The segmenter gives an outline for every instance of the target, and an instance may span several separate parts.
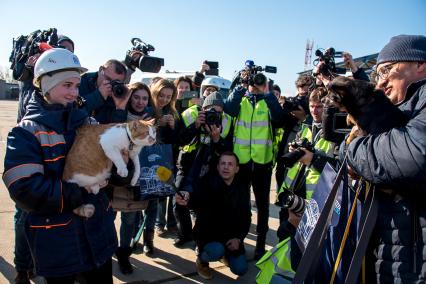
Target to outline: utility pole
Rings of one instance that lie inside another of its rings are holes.
[[[305,56],[305,60],[304,69],[305,71],[311,69],[311,65],[312,63],[311,58],[313,46],[313,40],[311,40],[307,39],[306,46]]]

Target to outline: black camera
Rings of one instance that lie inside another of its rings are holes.
[[[266,66],[264,67],[260,66],[256,66],[252,60],[247,60],[245,63],[246,67],[238,73],[231,84],[230,90],[232,90],[236,85],[241,84],[247,84],[251,86],[257,85],[259,86],[265,84],[269,79],[261,72],[273,73],[277,73],[277,68],[273,66]],[[271,91],[273,84],[273,80],[269,80],[269,88]]]
[[[220,127],[222,121],[221,117],[221,113],[212,108],[206,111],[205,112],[205,124],[208,125],[215,125],[218,127]]]
[[[112,80],[110,82],[112,90],[114,96],[118,98],[122,98],[125,97],[128,91],[128,90],[124,83],[118,80]]]
[[[300,96],[286,97],[285,100],[284,107],[290,111],[299,110],[300,110],[299,107],[300,105],[302,107],[306,114],[309,114],[309,107],[308,96],[302,96],[298,95]]]
[[[58,40],[57,31],[55,28],[51,28],[43,31],[37,30],[26,36],[22,35],[18,37],[13,39],[13,48],[10,56],[9,61],[11,65],[10,69],[13,70],[13,77],[15,80],[24,81],[31,79],[32,73],[34,71],[31,70],[25,65],[29,57],[33,56],[35,54],[40,53],[44,51],[43,47],[43,43],[47,44],[53,47],[58,47]]]
[[[310,152],[314,152],[314,148],[312,144],[305,138],[301,138],[303,139],[299,139],[292,141],[294,142],[289,143],[289,146],[296,149],[292,152],[286,153],[282,158],[284,166],[288,168],[292,167],[292,166],[306,153],[302,150],[298,148],[304,148]]]
[[[297,215],[302,215],[304,211],[306,204],[306,203],[305,199],[288,190],[285,190],[279,194],[277,203],[278,205],[288,209]]]
[[[131,38],[131,42],[133,46],[130,50],[127,51],[125,61],[126,65],[134,71],[135,67],[139,68],[141,71],[146,72],[158,73],[164,64],[164,59],[156,57],[149,56],[149,52],[153,51],[155,50],[154,46],[145,43],[139,38]],[[131,53],[134,51],[138,51],[143,55],[137,59],[132,58]]]
[[[324,62],[317,71],[317,73],[313,73],[314,76],[318,76],[316,75],[321,74],[328,76],[332,75],[333,74],[343,74],[347,73],[345,68],[340,68],[336,67],[335,60],[335,58],[339,58],[342,57],[342,52],[336,52],[334,48],[330,47],[323,52],[319,49],[315,50],[315,55],[318,57],[313,61],[314,66],[317,66],[319,62]]]

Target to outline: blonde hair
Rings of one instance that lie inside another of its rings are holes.
[[[161,79],[152,85],[151,88],[152,99],[156,110],[156,115],[159,119],[162,115],[162,110],[159,108],[157,98],[158,100],[158,96],[162,90],[168,88],[173,90],[173,92],[171,100],[169,104],[164,107],[165,109],[170,111],[170,113],[176,118],[174,119],[178,119],[179,116],[175,106],[176,101],[177,97],[177,90],[173,82],[169,81],[165,79]]]

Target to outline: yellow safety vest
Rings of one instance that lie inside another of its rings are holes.
[[[315,187],[319,180],[321,173],[312,167],[307,167],[306,171],[306,178],[305,182],[306,190],[306,199],[311,199]],[[299,171],[303,165],[302,163],[296,163],[293,167],[289,169],[282,185],[279,191],[278,195],[285,190],[290,190],[291,186]],[[314,145],[314,149],[328,153],[333,150],[332,147],[332,143],[328,141],[321,137]],[[312,133],[308,125],[302,125],[302,132],[300,136],[301,138],[305,138],[312,142]]]
[[[256,277],[256,283],[261,284],[270,283],[271,279],[274,274],[279,274],[293,280],[295,272],[292,268],[290,255],[291,249],[291,243],[289,237],[278,244],[264,255],[256,264],[256,265],[260,270]]]
[[[199,110],[197,105],[194,105],[182,112],[182,118],[186,128],[195,122],[198,116]],[[222,113],[222,130],[220,136],[224,139],[228,134],[232,125],[232,117],[225,113]],[[210,143],[210,137],[202,133],[200,136],[200,141],[190,144],[183,146],[182,150],[187,153],[194,151],[199,146],[198,142],[205,144]]]
[[[235,125],[234,134],[234,152],[238,157],[241,164],[244,164],[252,160],[257,163],[264,164],[271,162],[273,159],[273,139],[272,128],[270,124],[269,109],[265,101],[261,100],[257,102],[254,107],[247,97],[243,97],[240,106],[240,111]]]

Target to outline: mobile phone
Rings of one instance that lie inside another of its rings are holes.
[[[211,69],[218,69],[219,67],[219,63],[215,61],[204,61],[204,63],[208,65],[210,68]]]
[[[197,91],[184,91],[183,94],[182,99],[186,99],[188,100],[194,98],[198,98],[198,96],[199,92]]]

